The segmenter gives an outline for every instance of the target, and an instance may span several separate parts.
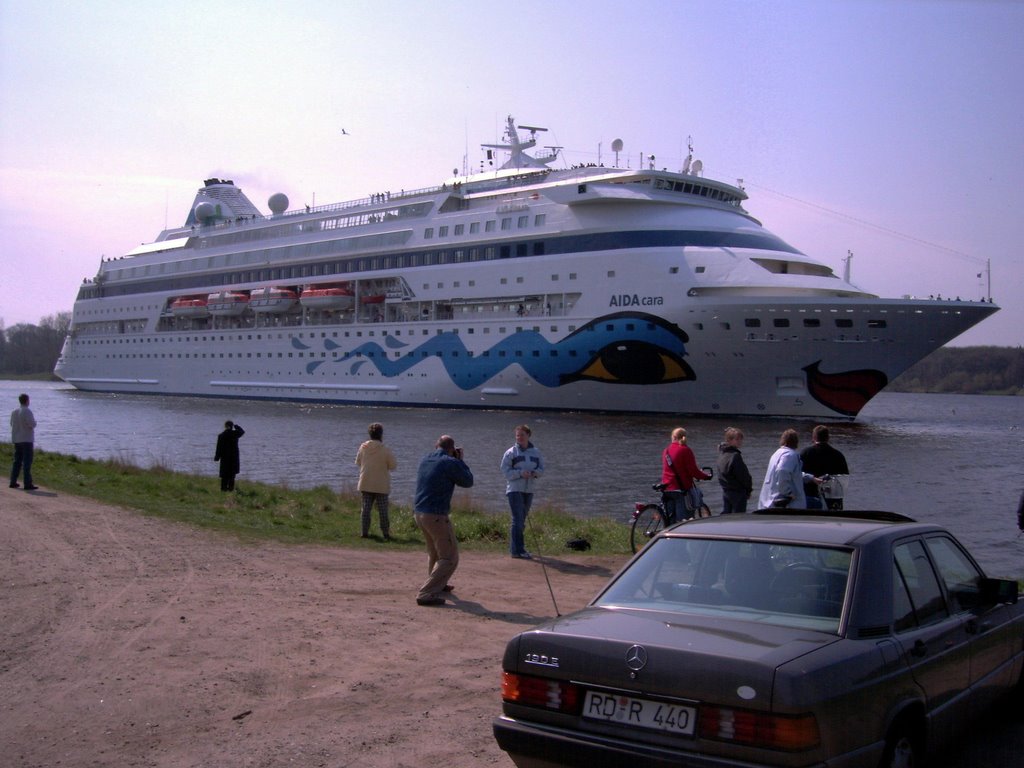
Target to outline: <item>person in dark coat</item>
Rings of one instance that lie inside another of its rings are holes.
[[[719,445],[719,455],[717,460],[718,476],[723,494],[723,505],[722,514],[735,513],[745,513],[748,500],[752,492],[752,478],[742,456],[741,449],[744,438],[743,432],[739,429],[731,427],[724,431],[724,442]]]
[[[221,479],[221,491],[235,491],[235,477],[240,471],[239,438],[245,434],[244,430],[238,425],[229,420],[225,424],[225,430],[218,435],[214,460],[220,462],[219,475]]]
[[[830,444],[830,434],[827,426],[819,425],[812,430],[813,445],[800,452],[804,472],[814,478],[810,480],[805,479],[804,487],[808,508],[826,508],[826,501],[828,509],[843,509],[843,498],[838,498],[823,500],[818,487],[825,475],[849,475],[849,468],[844,455]]]

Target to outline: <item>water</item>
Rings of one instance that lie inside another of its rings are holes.
[[[674,418],[662,416],[617,416],[384,408],[88,393],[57,383],[0,381],[0,403],[14,409],[18,392],[28,391],[38,423],[37,448],[89,458],[118,458],[143,466],[156,465],[215,477],[214,444],[226,418],[243,425],[241,478],[304,488],[325,485],[337,490],[354,490],[357,477],[354,455],[371,421],[385,424],[385,441],[397,455],[400,467],[393,475],[393,499],[404,504],[412,499],[416,464],[443,432],[454,435],[476,477],[475,488],[461,494],[478,506],[494,511],[507,511],[498,465],[518,423],[528,422],[549,466],[536,502],[552,503],[581,516],[606,516],[626,522],[634,501],[656,497],[649,486],[659,478],[660,455],[674,426],[684,425],[700,466],[713,465],[724,427],[736,425],[745,431],[744,456],[758,487],[782,429],[792,426],[800,431],[801,447],[809,443],[812,423],[770,419]],[[946,525],[959,536],[991,574],[1024,579],[1024,537],[1018,536],[1015,513],[1024,483],[1024,398],[882,393],[869,404],[857,422],[831,424],[832,443],[846,454],[852,472],[847,508],[886,509]],[[713,511],[721,506],[716,482],[703,484]]]

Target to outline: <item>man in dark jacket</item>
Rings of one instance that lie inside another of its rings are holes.
[[[812,430],[813,444],[801,452],[801,457],[804,473],[814,476],[814,481],[805,480],[804,487],[808,508],[824,508],[826,501],[829,509],[843,509],[843,497],[823,499],[818,489],[824,475],[848,475],[849,471],[846,459],[839,450],[829,444],[830,434],[827,426],[819,425]]]
[[[733,513],[745,514],[747,502],[752,492],[752,479],[741,453],[744,436],[741,430],[731,427],[725,430],[723,443],[719,445],[719,455],[717,461],[718,475],[723,494],[723,505],[722,514]]]
[[[438,440],[435,450],[422,459],[418,469],[414,506],[415,520],[425,537],[428,554],[428,578],[417,595],[417,604],[426,606],[441,605],[445,602],[445,593],[453,589],[448,581],[458,565],[459,555],[455,533],[449,517],[451,500],[455,486],[470,488],[474,481],[472,473],[462,458],[462,449],[457,447],[452,436],[444,435]]]
[[[225,430],[218,435],[214,460],[220,462],[219,473],[222,491],[235,491],[235,478],[240,471],[239,438],[245,434],[244,430],[238,425],[229,420],[225,424]]]

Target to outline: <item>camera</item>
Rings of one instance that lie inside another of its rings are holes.
[[[463,457],[463,448],[460,446],[456,446],[454,449],[454,457],[461,460]]]

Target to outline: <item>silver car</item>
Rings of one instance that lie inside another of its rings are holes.
[[[837,517],[768,510],[749,515],[730,515],[686,522],[659,534],[609,584],[587,608],[518,635],[508,643],[503,660],[503,713],[492,725],[497,742],[520,768],[559,766],[683,766],[733,768],[753,766],[916,766],[951,743],[967,724],[1004,694],[1024,685],[1024,604],[1017,604],[1018,582],[988,578],[961,544],[944,528],[893,514],[844,511]]]

